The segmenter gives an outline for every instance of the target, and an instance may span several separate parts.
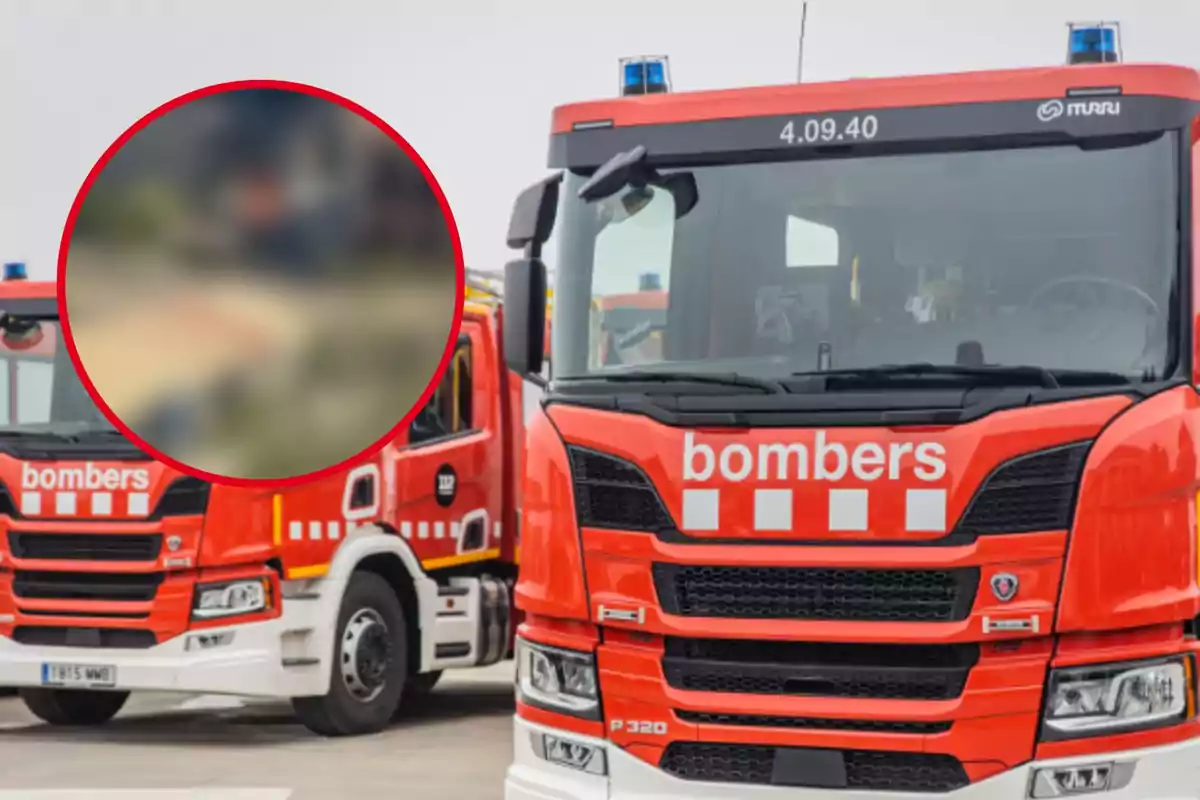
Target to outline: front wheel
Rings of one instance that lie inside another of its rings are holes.
[[[407,712],[423,707],[428,700],[433,689],[442,677],[442,671],[438,670],[430,672],[413,674],[408,676],[401,702],[394,715],[395,718],[400,718]]]
[[[360,572],[353,575],[341,603],[329,690],[323,697],[293,698],[293,708],[303,724],[317,734],[327,736],[361,735],[378,732],[387,726],[398,706],[405,687],[407,668],[407,649],[405,619],[401,603],[388,583],[375,573]]]
[[[409,676],[408,683],[405,690],[407,695],[416,698],[428,695],[438,683],[443,674],[441,670],[420,673]]]
[[[57,726],[92,726],[104,724],[113,718],[125,704],[130,692],[114,692],[82,690],[35,688],[26,688],[19,691],[21,698],[29,711],[44,722]]]

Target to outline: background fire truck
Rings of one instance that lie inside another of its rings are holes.
[[[0,400],[0,686],[17,687],[31,711],[51,724],[99,724],[117,714],[131,690],[158,690],[290,698],[303,724],[324,735],[362,734],[382,729],[409,699],[428,693],[444,670],[487,666],[510,656],[514,614],[509,598],[520,555],[518,510],[526,382],[506,371],[500,352],[501,302],[495,291],[471,279],[454,358],[428,407],[380,453],[343,474],[276,492],[206,484],[153,461],[112,428],[87,395],[59,338],[54,284],[26,281],[23,265],[11,264],[0,287],[0,307],[4,312]],[[31,349],[29,329],[42,332]]]

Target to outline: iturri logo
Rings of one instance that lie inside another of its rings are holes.
[[[1065,105],[1061,99],[1051,99],[1038,106],[1037,111],[1037,117],[1039,121],[1046,123],[1054,120],[1062,116],[1065,110]]]
[[[1115,117],[1121,114],[1120,100],[1078,100],[1067,102],[1056,98],[1046,101],[1037,107],[1037,119],[1043,123],[1049,123],[1065,115],[1069,118],[1080,117]]]

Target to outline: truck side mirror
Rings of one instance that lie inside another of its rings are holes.
[[[507,238],[508,247],[524,250],[525,258],[506,264],[504,282],[503,343],[506,364],[509,369],[525,377],[540,381],[545,357],[545,333],[547,278],[545,265],[541,260],[541,249],[552,233],[556,217],[560,184],[564,175],[561,171],[528,187],[517,197],[512,210]]]
[[[528,187],[518,195],[512,210],[507,238],[509,248],[524,250],[528,258],[539,258],[541,249],[552,233],[556,217],[559,189],[563,176],[561,171]]]
[[[535,257],[512,261],[505,267],[503,322],[503,348],[507,367],[517,374],[540,381],[545,356],[546,270],[544,263]]]

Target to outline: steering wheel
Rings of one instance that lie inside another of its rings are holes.
[[[1136,297],[1149,312],[1151,316],[1158,317],[1161,313],[1161,309],[1158,303],[1143,290],[1131,284],[1125,282],[1103,277],[1083,275],[1075,275],[1056,280],[1046,284],[1035,290],[1026,303],[1028,307],[1035,307],[1050,294],[1064,286],[1090,286],[1096,288],[1115,289]],[[1096,296],[1098,292],[1092,291],[1092,297]]]

